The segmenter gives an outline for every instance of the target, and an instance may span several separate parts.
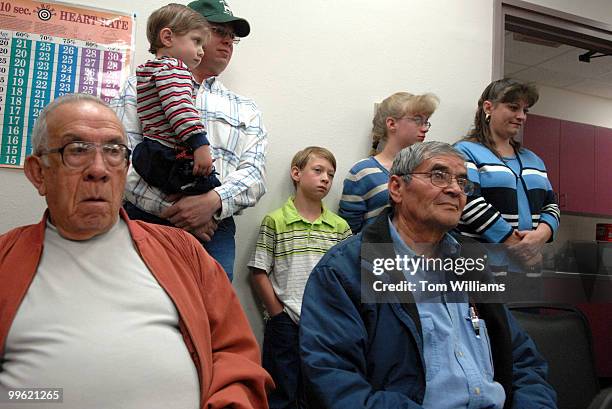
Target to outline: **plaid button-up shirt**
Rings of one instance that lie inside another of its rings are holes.
[[[218,218],[222,219],[238,213],[243,209],[254,205],[266,191],[265,178],[265,160],[267,148],[267,132],[264,126],[261,113],[253,101],[233,93],[224,86],[217,77],[211,77],[197,88],[195,104],[205,125],[216,170],[222,185],[214,189],[221,198],[222,208]],[[166,200],[166,195],[158,189],[147,184],[130,165],[125,192],[125,199],[144,211],[157,216],[173,203]],[[126,129],[129,144],[132,149],[143,140],[141,126],[137,113],[136,86],[136,77],[131,75],[119,97],[111,101],[111,107],[116,112]]]

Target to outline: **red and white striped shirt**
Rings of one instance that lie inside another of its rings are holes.
[[[188,146],[194,149],[202,145],[208,145],[209,143],[205,136],[205,129],[194,103],[194,78],[186,65],[179,59],[167,57],[162,57],[147,61],[145,64],[139,66],[136,71],[137,81],[137,108],[138,116],[141,122],[144,136],[158,141],[164,145],[174,148],[178,146]],[[206,143],[196,142],[203,138]]]

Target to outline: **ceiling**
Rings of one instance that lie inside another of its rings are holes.
[[[590,63],[581,62],[578,58],[579,54],[584,54],[587,50],[557,43],[553,47],[537,44],[516,40],[522,35],[506,31],[505,35],[504,66],[504,76],[538,84],[608,99],[612,99],[612,56],[606,56],[598,58],[592,58]]]

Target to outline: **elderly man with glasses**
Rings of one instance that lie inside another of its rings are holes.
[[[491,280],[480,244],[449,232],[458,224],[466,199],[475,186],[468,180],[464,157],[450,145],[440,142],[416,143],[400,151],[393,162],[388,185],[391,207],[359,234],[332,248],[315,267],[308,281],[303,300],[300,328],[300,351],[306,392],[311,408],[439,408],[555,408],[555,393],[545,380],[547,367],[531,340],[517,324],[503,304],[486,302],[498,299],[480,291],[502,291],[503,287]]]
[[[34,154],[25,159],[25,174],[47,203],[48,209],[39,224],[16,228],[0,237],[0,403],[1,407],[25,407],[21,401],[12,406],[10,396],[35,396],[40,401],[63,400],[61,408],[223,408],[228,407],[261,408],[266,406],[266,389],[273,382],[260,365],[259,350],[239,302],[222,269],[190,234],[176,229],[129,220],[121,205],[130,155],[124,129],[113,111],[96,97],[73,93],[56,99],[41,112],[32,132]],[[34,387],[52,389],[54,394],[15,394]]]
[[[205,17],[212,26],[212,38],[204,47],[204,55],[199,65],[192,72],[197,84],[195,104],[205,125],[216,172],[222,185],[202,195],[186,196],[166,195],[158,189],[147,184],[134,169],[130,169],[125,192],[126,200],[124,206],[131,218],[159,224],[173,225],[188,231],[198,238],[204,247],[223,267],[232,281],[235,255],[235,225],[233,216],[248,207],[254,206],[266,191],[265,180],[265,160],[267,148],[267,132],[264,126],[261,113],[254,102],[227,89],[218,77],[225,69],[231,60],[235,44],[250,34],[250,26],[246,19],[234,16],[225,0],[196,0],[187,5]],[[136,94],[136,76],[129,78],[120,96],[111,103],[126,128],[131,149],[143,140],[141,124],[138,120]]]

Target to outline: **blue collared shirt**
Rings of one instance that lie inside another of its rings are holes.
[[[478,337],[469,318],[469,306],[466,295],[465,302],[447,302],[444,293],[429,299],[425,302],[416,302],[422,327],[425,363],[426,369],[426,390],[423,404],[424,408],[438,409],[447,408],[462,408],[477,409],[490,408],[501,409],[505,401],[505,393],[501,385],[493,380],[493,364],[489,339],[485,321],[480,319],[480,329]],[[417,271],[404,271],[407,281],[417,283],[417,289],[420,289],[419,281],[426,280],[432,283],[444,282],[444,272],[419,270]],[[389,226],[396,254],[401,256],[418,257],[413,250],[405,244],[391,220]],[[452,257],[459,253],[460,245],[451,235],[445,234],[438,247],[439,257]],[[430,297],[431,293],[418,293],[414,295],[417,301]]]

